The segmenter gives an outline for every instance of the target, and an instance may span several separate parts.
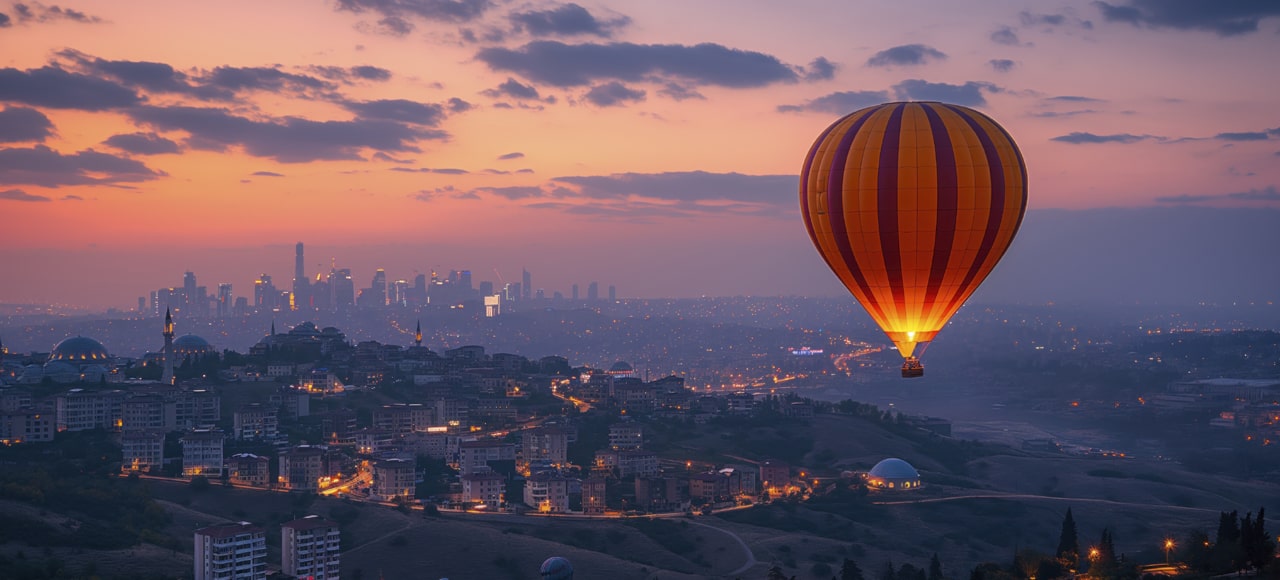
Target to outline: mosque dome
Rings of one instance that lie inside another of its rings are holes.
[[[49,361],[63,361],[75,364],[94,362],[105,362],[109,360],[110,356],[104,346],[96,340],[88,337],[77,336],[65,339],[57,344],[50,354]]]
[[[176,338],[173,343],[174,350],[176,354],[184,356],[189,355],[202,355],[214,352],[214,349],[210,343],[201,337],[193,334],[188,334],[183,336]]]
[[[540,566],[540,575],[543,580],[571,580],[573,577],[573,568],[568,559],[559,556],[549,558]]]
[[[52,360],[44,365],[43,370],[43,378],[49,378],[52,382],[61,384],[77,382],[81,380],[81,372],[76,366],[69,362],[60,360]]]
[[[910,489],[920,486],[920,476],[917,470],[906,461],[896,458],[887,458],[876,464],[868,474],[868,481],[872,486],[891,489]]]
[[[616,375],[628,375],[634,372],[633,367],[628,362],[620,361],[612,365],[608,371],[609,374]]]

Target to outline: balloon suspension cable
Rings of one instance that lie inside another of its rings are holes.
[[[908,357],[904,362],[901,369],[902,377],[905,378],[914,378],[923,376],[924,372],[924,368],[918,358],[913,356],[914,357]]]

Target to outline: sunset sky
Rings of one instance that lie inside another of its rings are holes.
[[[308,273],[348,266],[362,288],[380,266],[395,280],[431,270],[472,269],[477,280],[515,280],[526,266],[547,294],[598,279],[628,297],[842,292],[809,244],[797,211],[796,178],[807,147],[833,119],[864,106],[892,100],[942,100],[977,108],[1002,123],[1020,145],[1029,169],[1029,210],[1190,205],[1269,208],[1280,206],[1280,73],[1280,3],[1271,1],[1117,0],[1110,2],[789,1],[508,2],[484,0],[391,0],[170,2],[0,3],[0,236],[5,256],[0,288],[2,303],[70,303],[127,308],[154,287],[180,285],[183,270],[195,270],[202,286],[231,281],[243,296],[259,272],[289,280],[294,242],[307,242]]]

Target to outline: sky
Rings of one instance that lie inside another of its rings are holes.
[[[845,113],[888,100],[942,100],[986,111],[1013,135],[1028,162],[1030,211],[1165,208],[1280,208],[1280,75],[1273,74],[1280,47],[1280,4],[1271,1],[1121,0],[1108,2],[790,1],[505,2],[498,0],[364,0],[189,3],[121,0],[112,2],[0,3],[0,243],[5,248],[0,303],[48,303],[127,308],[153,288],[180,285],[183,270],[195,270],[203,286],[230,281],[242,296],[260,272],[289,280],[295,241],[306,241],[308,274],[348,266],[361,287],[380,266],[395,280],[434,270],[471,269],[479,279],[517,281],[521,267],[535,272],[535,287],[567,293],[571,283],[617,284],[620,297],[665,297],[746,294],[837,294],[843,291],[809,245],[796,205],[797,176],[806,151],[821,130]]]

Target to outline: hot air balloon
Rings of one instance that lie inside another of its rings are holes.
[[[823,259],[904,356],[903,377],[923,376],[919,358],[935,336],[993,269],[1009,247],[1023,219],[1026,206],[1027,178],[1023,157],[1009,134],[990,117],[967,107],[935,102],[899,102],[867,107],[839,119],[820,134],[805,158],[799,186],[800,211],[811,239]]]

